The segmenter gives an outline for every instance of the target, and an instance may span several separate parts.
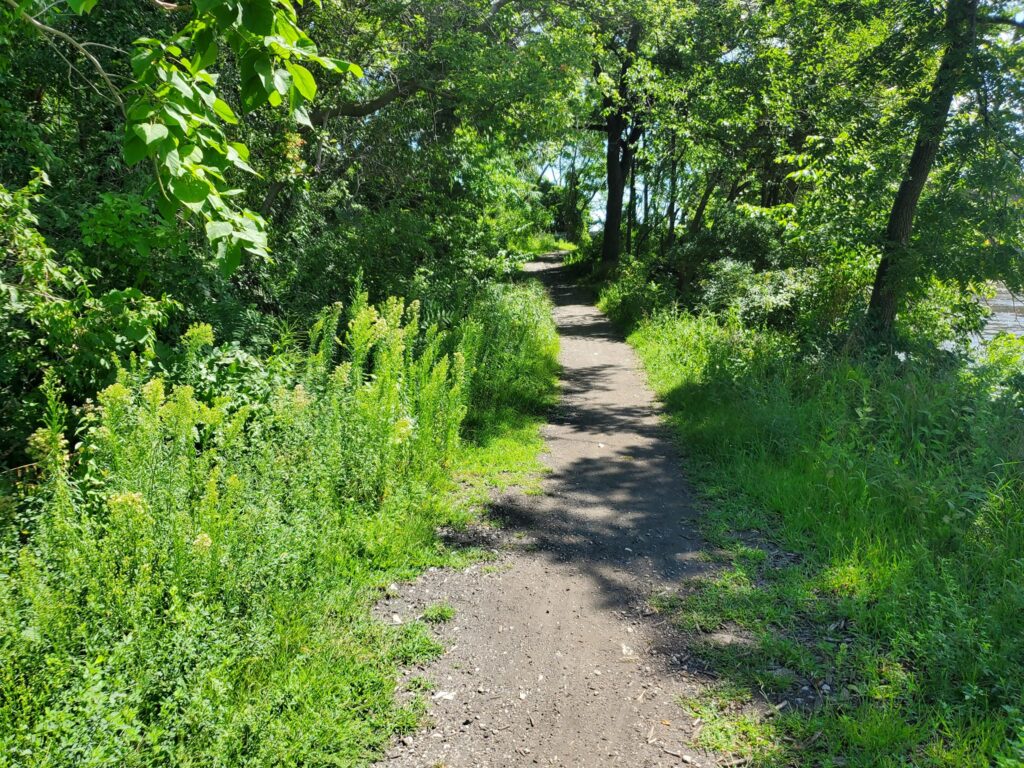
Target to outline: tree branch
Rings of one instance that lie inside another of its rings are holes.
[[[313,122],[322,125],[328,121],[337,117],[366,117],[384,108],[401,96],[419,91],[423,89],[418,80],[412,80],[405,83],[399,83],[373,99],[363,102],[351,102],[313,111]]]
[[[117,104],[122,116],[126,116],[124,104],[119,92],[97,58],[81,43],[66,33],[47,25],[23,11],[15,0],[5,0],[7,5],[14,8],[19,17],[45,35],[58,38],[68,43],[90,62],[103,81],[113,100]]]
[[[986,25],[998,25],[1011,26],[1024,31],[1024,21],[1009,17],[990,15],[985,16],[979,16],[977,20],[979,24]]]
[[[312,121],[320,125],[331,119],[338,117],[367,117],[384,108],[402,96],[415,94],[429,89],[429,85],[418,79],[413,79],[404,82],[399,81],[393,87],[374,98],[364,102],[354,102],[314,111]],[[487,15],[482,21],[470,28],[471,32],[482,33],[501,11],[517,0],[492,0]],[[161,2],[164,0],[149,0],[153,2]]]
[[[643,133],[643,127],[641,123],[637,122],[631,128],[624,140],[627,145],[631,146],[637,142]]]

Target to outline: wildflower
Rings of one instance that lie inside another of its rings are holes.
[[[192,542],[193,546],[204,551],[209,550],[212,545],[212,539],[206,532],[200,532]]]
[[[393,442],[397,445],[404,443],[414,430],[415,422],[412,418],[406,416],[397,420],[393,426]]]
[[[312,401],[309,394],[301,383],[296,385],[293,391],[293,401],[296,406],[301,409],[309,405]]]
[[[111,495],[107,500],[108,505],[112,510],[123,509],[127,510],[130,509],[141,510],[144,506],[144,501],[142,495],[137,492],[119,492]]]

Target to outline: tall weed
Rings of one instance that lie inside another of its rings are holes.
[[[64,412],[55,380],[48,380],[49,418],[31,441],[46,477],[27,504],[36,511],[33,530],[4,530],[5,559],[0,564],[0,766],[359,765],[395,731],[412,726],[418,710],[393,701],[396,666],[437,652],[421,624],[386,626],[370,621],[367,610],[376,589],[451,558],[435,537],[435,527],[463,514],[450,504],[451,471],[474,388],[500,399],[487,361],[502,353],[500,383],[517,367],[528,388],[550,321],[539,331],[512,306],[535,299],[529,288],[504,287],[479,303],[482,319],[468,319],[456,333],[422,332],[417,306],[394,299],[374,308],[359,296],[342,323],[340,306],[323,312],[291,382],[198,397],[195,387],[128,370],[100,394],[73,452],[63,440]],[[196,327],[186,338],[187,369],[205,380],[204,351],[213,340],[209,328]],[[480,332],[496,324],[521,329],[518,347]]]

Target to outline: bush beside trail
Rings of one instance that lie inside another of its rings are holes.
[[[367,608],[382,588],[432,565],[459,563],[467,555],[445,549],[434,535],[437,525],[465,523],[468,514],[452,495],[462,424],[481,408],[530,412],[529,397],[507,390],[510,380],[537,398],[551,386],[553,328],[540,289],[527,285],[493,286],[476,300],[468,317],[448,332],[422,328],[416,304],[394,299],[374,308],[360,295],[342,318],[340,306],[322,314],[303,353],[294,349],[263,366],[275,375],[234,391],[223,382],[200,397],[217,353],[209,326],[196,326],[185,336],[179,381],[173,383],[137,365],[99,393],[70,450],[63,433],[67,414],[55,377],[46,380],[46,424],[30,440],[43,476],[4,531],[0,592],[0,764],[14,766],[360,764],[394,732],[412,727],[420,709],[394,703],[396,666],[427,658],[439,650],[422,623],[386,626],[370,621]]]

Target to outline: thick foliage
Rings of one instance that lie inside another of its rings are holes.
[[[31,441],[46,474],[31,503],[35,533],[19,546],[24,523],[6,529],[0,588],[0,765],[51,766],[306,764],[356,765],[394,729],[411,725],[414,713],[393,703],[394,666],[432,653],[435,645],[416,624],[391,629],[365,620],[372,590],[445,558],[433,530],[453,514],[446,497],[461,424],[478,390],[492,408],[509,374],[492,372],[492,361],[502,355],[502,372],[519,367],[523,388],[551,386],[529,366],[551,357],[551,322],[539,311],[525,319],[521,307],[538,302],[533,289],[497,289],[479,300],[477,314],[452,336],[420,329],[418,307],[394,299],[375,309],[361,297],[351,306],[340,347],[335,339],[341,309],[326,311],[310,334],[309,350],[279,363],[292,377],[244,397],[222,384],[201,398],[194,387],[126,371],[100,393],[77,448],[69,454],[62,433],[64,409],[50,379],[48,423]],[[181,377],[202,387],[207,377],[211,329],[199,326],[183,339],[188,371]]]
[[[120,360],[152,347],[157,329],[164,325],[177,304],[170,299],[152,299],[136,288],[96,290],[93,271],[84,266],[74,252],[61,259],[47,247],[29,207],[45,177],[41,177],[27,187],[11,194],[0,185],[0,382],[0,410],[4,415],[0,430],[0,462],[21,458],[25,437],[35,428],[42,414],[40,388],[44,371],[52,371],[63,381],[75,403],[80,403],[112,380]]]

